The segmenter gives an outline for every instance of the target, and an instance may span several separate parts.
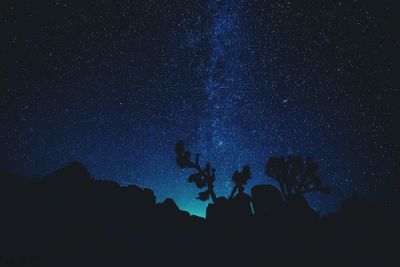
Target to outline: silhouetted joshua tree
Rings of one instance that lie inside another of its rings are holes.
[[[283,157],[272,157],[267,160],[265,174],[271,177],[278,181],[283,196],[286,201],[290,195],[302,194],[313,191],[319,191],[323,193],[330,193],[331,189],[328,187],[323,186],[320,178],[317,174],[319,168],[319,164],[313,157],[309,156],[304,162],[301,156],[290,156],[286,159]]]
[[[244,191],[244,186],[251,177],[250,166],[248,165],[244,165],[242,171],[239,172],[238,170],[235,171],[231,178],[235,184],[230,196],[229,199],[231,199],[235,196],[236,190],[238,193],[238,195],[243,193]]]
[[[175,146],[176,156],[176,161],[178,165],[182,168],[191,168],[196,170],[196,172],[192,174],[188,177],[188,180],[191,184],[193,181],[198,188],[203,188],[207,187],[207,190],[199,193],[198,199],[205,201],[211,197],[212,201],[215,203],[217,198],[215,193],[213,184],[215,180],[215,169],[210,166],[208,161],[205,166],[201,168],[199,161],[199,154],[196,154],[194,163],[191,159],[191,152],[185,149],[183,141],[178,141]]]

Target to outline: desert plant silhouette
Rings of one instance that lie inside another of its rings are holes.
[[[244,191],[244,184],[245,186],[248,181],[250,178],[251,180],[251,175],[250,166],[248,165],[244,165],[242,171],[240,171],[236,170],[232,176],[231,178],[235,185],[230,195],[229,199],[232,199],[235,195],[236,191],[238,195],[242,194]]]
[[[281,192],[285,200],[294,195],[301,195],[308,192],[315,191],[319,191],[323,193],[330,193],[331,188],[322,185],[321,179],[317,174],[319,167],[319,163],[310,155],[304,162],[302,157],[298,156],[288,156],[286,160],[284,157],[270,157],[266,163],[265,170],[266,175],[276,180],[279,184]]]
[[[206,201],[211,197],[212,201],[216,202],[217,198],[214,189],[215,173],[215,169],[211,167],[208,161],[204,167],[200,167],[199,159],[200,155],[196,153],[195,162],[191,161],[191,152],[185,149],[183,141],[178,141],[175,146],[176,157],[176,161],[178,165],[182,168],[189,168],[197,170],[187,178],[190,183],[194,182],[197,187],[201,189],[207,187],[207,190],[200,192],[198,198],[202,201]]]

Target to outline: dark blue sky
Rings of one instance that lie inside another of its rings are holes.
[[[364,197],[375,198],[385,194],[388,178],[395,175],[395,129],[398,123],[395,119],[395,75],[399,73],[395,53],[400,47],[395,28],[395,7],[389,0],[378,4],[371,1],[254,1],[144,1],[6,1],[1,3],[1,24],[2,32],[0,56],[1,63],[0,128],[0,168],[28,176],[42,175],[64,165],[71,160],[78,160],[85,164],[95,177],[115,180],[123,184],[133,183],[153,189],[160,202],[166,197],[173,197],[180,207],[196,214],[204,214],[206,204],[196,200],[197,190],[186,182],[187,173],[176,166],[173,146],[177,140],[184,139],[190,149],[201,154],[201,160],[210,160],[217,171],[216,193],[227,196],[232,187],[230,179],[233,172],[248,163],[252,169],[252,179],[248,189],[254,184],[274,182],[264,176],[264,166],[269,155],[312,155],[320,161],[322,179],[334,188],[331,195],[309,194],[309,204],[322,212],[334,211],[342,199],[356,189]]]

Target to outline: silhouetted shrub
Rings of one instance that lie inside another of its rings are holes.
[[[290,156],[286,159],[283,157],[273,157],[269,158],[266,164],[265,171],[266,175],[275,179],[279,184],[282,195],[287,200],[292,195],[297,194],[302,194],[313,191],[318,191],[324,193],[330,193],[331,189],[328,187],[323,186],[320,178],[317,174],[319,169],[319,165],[315,159],[310,156],[303,162],[302,157],[294,156]]]
[[[188,181],[191,183],[193,182],[198,188],[202,188],[207,187],[207,190],[200,192],[198,198],[202,201],[207,201],[210,197],[214,203],[217,199],[214,191],[214,186],[213,184],[215,180],[215,169],[210,166],[208,161],[205,166],[201,168],[199,161],[199,154],[196,154],[195,162],[191,161],[191,152],[185,149],[183,141],[178,141],[175,146],[176,157],[176,161],[178,165],[182,168],[189,168],[194,169],[197,171],[188,177]]]
[[[251,178],[250,166],[248,165],[244,165],[242,171],[235,171],[232,177],[231,178],[235,185],[231,193],[230,198],[231,199],[233,198],[236,192],[237,191],[239,195],[243,193],[244,191],[244,186]]]

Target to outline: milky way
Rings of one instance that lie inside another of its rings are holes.
[[[244,136],[240,128],[240,122],[237,116],[238,112],[243,108],[240,101],[246,93],[246,88],[248,85],[244,79],[243,74],[250,71],[247,64],[251,57],[247,49],[249,40],[246,40],[246,30],[243,25],[241,16],[243,11],[243,6],[239,3],[235,1],[226,2],[216,1],[212,1],[210,5],[211,17],[211,23],[208,36],[211,50],[206,63],[200,70],[200,77],[203,77],[203,84],[202,89],[207,96],[206,115],[201,121],[199,129],[199,140],[200,144],[198,149],[212,161],[219,162],[218,169],[219,174],[224,181],[224,194],[233,187],[230,183],[229,174],[242,163],[244,153],[246,149],[243,143]]]
[[[216,169],[216,191],[219,196],[227,196],[231,189],[230,175],[245,164],[251,164],[252,176],[247,191],[255,184],[275,183],[264,175],[264,166],[268,157],[276,155],[313,155],[320,162],[322,179],[334,188],[331,195],[311,194],[307,197],[311,206],[324,213],[337,209],[342,199],[355,191],[368,198],[381,197],[387,189],[387,179],[392,177],[396,166],[394,137],[396,106],[394,102],[396,65],[393,54],[400,44],[395,37],[395,9],[389,3],[379,4],[367,1],[331,1],[322,4],[311,0],[297,1],[211,1],[53,1],[1,3],[1,23],[4,34],[1,41],[0,150],[0,168],[30,177],[50,172],[72,160],[78,160],[85,164],[96,179],[113,179],[122,184],[136,184],[153,189],[159,201],[171,196],[180,207],[196,214],[204,215],[206,204],[196,199],[197,189],[185,180],[190,171],[180,169],[175,163],[173,146],[177,140],[183,139],[194,153],[200,153],[202,162],[209,161]]]

